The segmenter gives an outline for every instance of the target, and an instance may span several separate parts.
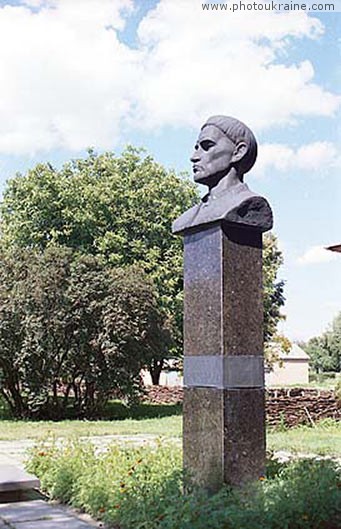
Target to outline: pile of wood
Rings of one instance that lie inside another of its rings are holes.
[[[325,418],[329,418],[341,420],[341,409],[338,405],[333,391],[329,390],[292,388],[288,389],[272,389],[267,391],[267,402],[266,406],[267,412],[267,421],[269,425],[275,425],[282,424],[288,426],[296,426],[300,424],[313,424],[318,421]]]
[[[318,421],[325,418],[329,418],[341,420],[341,408],[337,402],[333,391],[329,390],[308,389],[296,388],[284,388],[280,389],[271,389],[267,390],[266,404],[267,418],[267,423],[273,426],[282,424],[289,427],[296,426],[300,424],[313,424]],[[151,386],[146,389],[145,401],[157,404],[178,404],[182,402],[183,396],[183,389],[179,387]]]
[[[183,388],[178,386],[174,387],[160,386],[147,386],[146,389],[146,393],[143,400],[150,403],[157,404],[177,404],[182,403],[183,397]]]

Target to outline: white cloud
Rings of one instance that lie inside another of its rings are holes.
[[[58,0],[53,8],[44,7],[37,13],[25,7],[3,7],[0,11],[0,151],[7,153],[22,153],[64,147],[75,150],[94,144],[105,147],[111,146],[113,138],[117,137],[121,118],[130,108],[133,87],[136,77],[136,53],[119,42],[115,29],[105,29],[109,26],[119,29],[123,27],[122,9],[131,7],[131,0],[101,0],[100,4],[95,0]]]
[[[144,125],[157,126],[159,122],[198,126],[204,118],[220,109],[222,113],[238,116],[257,129],[292,121],[299,115],[333,115],[341,100],[326,91],[313,82],[314,72],[312,64],[307,60],[301,63],[285,65],[280,62],[281,53],[290,48],[290,38],[318,38],[324,30],[319,21],[302,13],[290,13],[279,16],[275,13],[261,12],[226,14],[214,11],[201,11],[199,1],[162,0],[156,9],[143,20],[139,29],[139,36],[146,49],[145,65],[149,73],[141,87],[140,103]]]
[[[302,256],[298,258],[297,262],[301,265],[306,265],[324,263],[330,262],[336,259],[337,255],[329,250],[322,246],[313,246],[308,248]]]
[[[310,144],[304,145],[299,148],[296,153],[297,163],[298,168],[313,170],[338,165],[340,161],[339,153],[335,145],[329,142],[315,142]]]
[[[341,159],[339,151],[333,143],[324,141],[324,142],[319,141],[300,146],[296,149],[283,144],[262,144],[259,150],[259,156],[253,172],[254,175],[262,175],[272,170],[287,172],[294,170],[313,171],[323,171],[327,169],[340,166]]]
[[[305,116],[333,116],[341,99],[314,82],[314,69],[309,60],[290,64],[290,47],[293,39],[318,38],[323,34],[322,22],[304,13],[232,13],[203,12],[198,0],[160,0],[156,8],[148,13],[139,25],[137,46],[131,48],[120,41],[119,35],[134,7],[133,0],[22,0],[22,6],[3,6],[0,11],[0,152],[21,154],[61,147],[76,150],[92,145],[109,149],[117,141],[122,131],[137,127],[152,131],[164,126],[197,126],[210,114],[219,112],[238,116],[257,130],[279,124],[291,122]],[[308,165],[311,154],[308,150],[300,154],[303,164]],[[284,152],[279,163],[286,164]],[[285,53],[285,64],[280,61]]]

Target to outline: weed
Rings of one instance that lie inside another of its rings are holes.
[[[174,445],[160,440],[157,447],[146,447],[123,449],[114,445],[105,452],[96,454],[92,444],[71,441],[58,448],[55,443],[41,443],[34,450],[27,468],[39,476],[44,490],[51,496],[85,510],[93,516],[108,523],[118,525],[124,529],[224,529],[319,529],[323,527],[341,527],[341,471],[333,460],[320,460],[312,459],[283,464],[271,457],[268,463],[266,478],[242,490],[223,489],[217,494],[210,496],[193,486],[187,494],[182,494],[181,450]]]

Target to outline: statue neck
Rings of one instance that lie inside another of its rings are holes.
[[[240,184],[243,183],[243,175],[239,174],[233,166],[224,177],[220,179],[216,186],[212,187],[209,192],[210,198],[216,198],[221,195],[227,192],[231,189]]]

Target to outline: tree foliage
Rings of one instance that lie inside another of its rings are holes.
[[[282,253],[278,247],[277,239],[274,234],[269,233],[264,236],[263,264],[264,320],[264,340],[266,343],[271,341],[275,335],[278,323],[283,317],[281,314],[281,308],[284,304],[285,300],[284,295],[284,281],[277,278],[279,269],[283,262],[283,258]]]
[[[311,338],[306,344],[303,344],[304,349],[310,357],[312,362],[312,367],[318,372],[328,372],[330,371],[341,372],[341,312],[336,315],[329,328],[320,336]]]
[[[66,246],[87,255],[96,255],[104,263],[120,267],[138,263],[154,282],[159,294],[159,304],[167,318],[167,324],[172,333],[177,350],[181,352],[182,314],[182,239],[171,234],[171,221],[198,200],[198,194],[193,184],[165,169],[148,156],[142,156],[140,151],[130,147],[120,157],[108,152],[98,156],[91,151],[86,159],[79,159],[65,164],[59,172],[49,164],[39,164],[24,176],[18,175],[8,182],[1,210],[1,224],[2,244],[6,247],[36,248],[41,250],[52,245]],[[161,370],[163,357],[157,355],[151,365],[157,371]],[[174,346],[168,354],[174,355]]]
[[[18,253],[3,253],[0,257],[0,391],[14,414],[19,417],[47,417],[58,418],[64,415],[71,399],[74,412],[77,416],[88,416],[98,412],[113,392],[132,399],[139,390],[139,374],[142,367],[153,357],[155,351],[169,348],[169,333],[164,329],[162,317],[157,302],[157,293],[142,271],[135,266],[112,269],[103,266],[96,257],[88,256],[75,256],[71,250],[52,246],[42,253],[31,250],[23,250]]]
[[[288,338],[282,334],[276,333],[271,337],[271,341],[265,342],[264,353],[266,367],[272,370],[275,366],[275,364],[283,365],[282,354],[289,354],[292,347],[292,344]]]
[[[155,352],[148,364],[153,378],[156,382],[166,358],[182,354],[183,278],[182,239],[171,234],[171,222],[200,199],[196,187],[186,179],[166,170],[149,156],[144,156],[139,150],[129,147],[119,157],[109,152],[97,155],[91,150],[87,158],[71,161],[58,170],[47,164],[40,164],[23,176],[19,174],[8,182],[1,208],[1,243],[4,248],[27,248],[42,251],[51,246],[66,247],[88,256],[96,256],[100,262],[112,267],[126,267],[137,263],[153,282],[158,293],[157,302],[164,319],[163,327],[167,327],[172,337],[172,346]],[[264,312],[265,316],[264,337],[269,342],[281,317],[280,308],[284,304],[283,281],[277,281],[277,272],[283,260],[274,235],[266,235],[264,247]]]

